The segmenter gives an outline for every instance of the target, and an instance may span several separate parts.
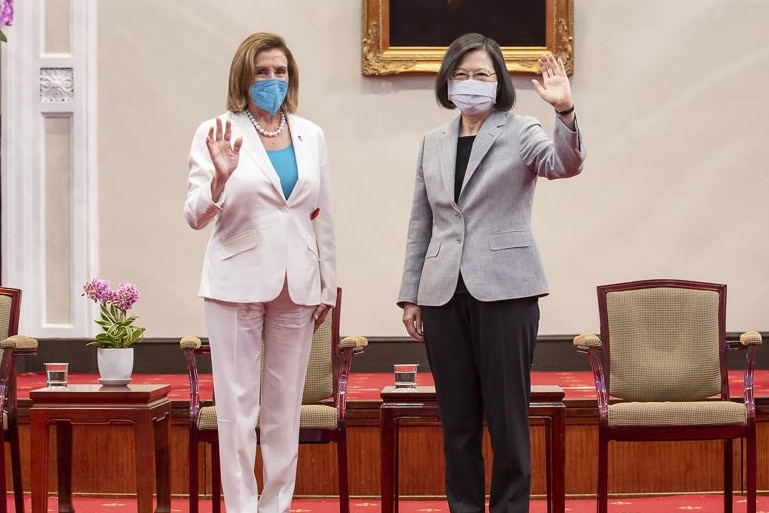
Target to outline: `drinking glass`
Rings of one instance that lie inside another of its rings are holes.
[[[416,389],[417,385],[417,374],[418,364],[395,364],[394,369],[395,389]]]
[[[63,363],[56,362],[52,363],[45,363],[47,388],[66,388],[68,384],[68,363]]]

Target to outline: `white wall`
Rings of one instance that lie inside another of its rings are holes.
[[[204,1],[200,0],[102,0],[98,2],[98,150],[100,210],[100,276],[117,281],[135,281],[143,293],[136,311],[151,337],[175,337],[186,333],[205,334],[201,301],[195,296],[207,233],[190,231],[182,217],[190,139],[199,122],[224,111],[229,64],[236,46],[253,31],[271,31],[284,35],[298,60],[301,77],[299,113],[325,127],[331,156],[338,237],[338,282],[345,290],[342,332],[378,336],[404,336],[396,301],[417,147],[423,133],[455,115],[436,107],[430,76],[364,77],[360,74],[361,0]],[[571,82],[589,156],[583,176],[572,180],[540,183],[535,208],[535,231],[549,271],[552,294],[542,301],[541,334],[568,334],[597,329],[596,284],[650,277],[675,277],[723,282],[729,284],[729,330],[769,329],[768,216],[762,201],[769,190],[769,173],[765,161],[769,106],[765,92],[769,79],[769,37],[764,29],[769,10],[766,0],[575,0],[575,71]],[[514,78],[520,95],[516,110],[539,117],[549,130],[554,122],[552,111],[532,90],[528,75]]]

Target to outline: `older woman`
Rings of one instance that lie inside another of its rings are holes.
[[[494,454],[489,505],[490,513],[528,513],[530,485],[530,447],[528,417],[530,371],[539,323],[538,298],[549,293],[542,262],[531,231],[531,210],[537,177],[550,179],[571,177],[580,173],[585,155],[577,123],[568,79],[561,61],[548,54],[539,59],[543,82],[533,81],[537,93],[554,108],[556,119],[553,139],[549,138],[535,118],[510,113],[515,101],[515,91],[498,43],[480,34],[467,34],[453,41],[444,56],[435,87],[438,102],[448,109],[459,108],[461,115],[423,137],[419,155],[401,288],[398,299],[406,329],[413,339],[425,342],[429,363],[434,376],[444,436],[447,496],[451,513],[484,513],[484,464],[482,452],[483,419],[487,421]]]
[[[201,124],[193,139],[189,160],[188,192],[184,211],[187,222],[195,230],[214,223],[205,255],[199,294],[203,297],[211,351],[222,468],[222,484],[228,513],[252,513],[257,510],[263,513],[288,513],[295,484],[301,399],[313,333],[336,302],[335,245],[331,213],[327,151],[323,131],[315,124],[294,114],[298,103],[298,67],[284,40],[275,34],[255,33],[242,42],[231,63],[226,113]],[[254,473],[257,417],[259,421],[264,480],[260,500]],[[260,366],[264,362],[264,376],[260,388]]]

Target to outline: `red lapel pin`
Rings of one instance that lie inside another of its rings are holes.
[[[319,208],[315,208],[310,214],[310,218],[311,220],[315,220],[319,214],[320,213],[320,209]]]

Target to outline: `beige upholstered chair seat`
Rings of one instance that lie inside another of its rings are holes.
[[[336,408],[331,406],[321,405],[303,405],[301,408],[300,429],[336,429],[338,424]]]
[[[216,406],[208,406],[206,407],[200,407],[198,414],[197,429],[203,431],[217,431],[217,425]]]
[[[315,404],[301,406],[300,429],[336,429],[338,422],[336,407],[332,406],[320,405]],[[217,430],[216,406],[209,406],[200,408],[198,415],[198,421],[197,426],[199,430]]]
[[[747,422],[747,411],[744,404],[740,403],[724,401],[699,401],[697,402],[662,402],[650,403],[632,402],[609,405],[608,410],[608,424],[612,427],[626,427],[639,426],[637,427],[712,425],[739,425],[744,426]]]

